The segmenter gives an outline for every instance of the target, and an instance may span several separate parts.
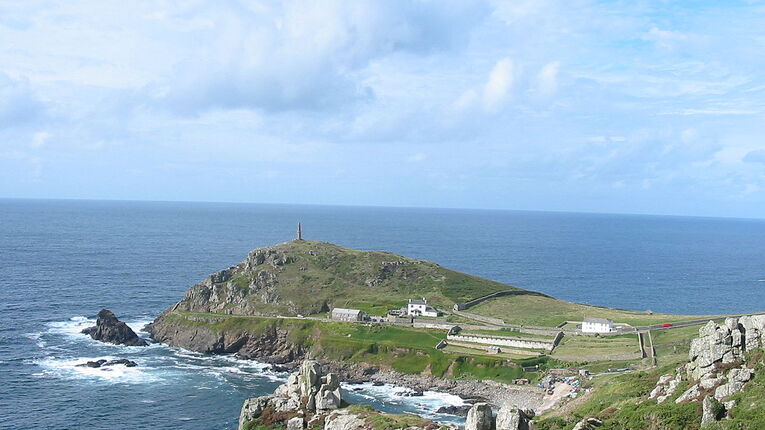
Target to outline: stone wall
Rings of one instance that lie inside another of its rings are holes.
[[[475,343],[488,345],[505,346],[526,349],[538,349],[550,351],[554,348],[554,343],[529,340],[483,336],[469,335],[448,335],[447,338],[448,341]]]

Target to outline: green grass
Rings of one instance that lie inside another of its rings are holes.
[[[520,295],[516,296],[507,296],[490,300],[469,309],[468,312],[491,317],[503,319],[507,324],[554,327],[564,321],[581,321],[587,317],[605,318],[610,319],[617,323],[625,323],[633,325],[643,325],[678,322],[701,318],[703,316],[683,315],[653,314],[573,303],[546,297],[530,295]]]
[[[522,367],[541,363],[543,369],[550,365],[561,365],[547,357],[540,359],[471,354],[438,350],[434,348],[446,335],[446,331],[394,326],[298,319],[226,315],[179,311],[164,316],[168,323],[204,327],[219,334],[226,333],[233,336],[240,332],[255,335],[274,332],[279,329],[288,331],[288,341],[303,346],[311,355],[333,360],[371,363],[409,374],[427,373],[439,377],[471,379],[490,379],[507,382],[523,376]]]
[[[600,355],[605,356],[619,354],[624,354],[639,353],[640,351],[638,340],[636,334],[622,336],[608,336],[604,337],[584,336],[564,336],[560,343],[553,352],[553,357],[557,356],[578,357],[596,356]]]

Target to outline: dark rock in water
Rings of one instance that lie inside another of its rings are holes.
[[[435,413],[443,414],[447,414],[459,416],[467,416],[469,410],[471,409],[472,405],[467,405],[457,406],[451,405],[449,406],[444,406],[439,408]]]
[[[397,393],[395,394],[404,397],[419,397],[424,395],[422,391],[405,391],[403,392]]]
[[[98,315],[96,326],[84,329],[82,333],[90,335],[93,339],[108,343],[130,346],[147,346],[146,341],[140,338],[128,325],[123,322],[118,320],[112,312],[103,308]]]
[[[133,361],[126,359],[120,359],[112,360],[101,359],[93,361],[87,361],[86,363],[75,365],[78,367],[83,367],[98,368],[117,365],[123,365],[127,367],[136,367],[137,363]]]
[[[76,367],[83,367],[98,368],[102,366],[103,364],[107,362],[107,360],[103,359],[99,359],[101,360],[92,361],[88,361],[85,363],[76,365]]]
[[[101,366],[123,365],[127,367],[136,367],[137,363],[133,361],[126,359],[118,359],[116,360],[112,360],[108,361]]]
[[[376,386],[381,386],[386,385],[382,382],[376,381],[371,385]]]

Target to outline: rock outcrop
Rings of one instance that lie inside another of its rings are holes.
[[[333,373],[323,373],[320,366],[316,361],[306,360],[301,365],[298,371],[290,375],[286,383],[278,387],[272,395],[258,397],[245,400],[240,412],[239,423],[239,430],[251,427],[251,423],[258,425],[286,427],[287,430],[299,430],[322,426],[326,430],[347,430],[372,428],[368,418],[372,415],[383,415],[371,409],[361,409],[352,412],[343,398],[339,377]],[[423,426],[409,426],[411,430],[436,428],[435,423],[422,419]],[[489,419],[491,421],[491,409],[488,409]]]
[[[660,377],[654,390],[650,393],[649,398],[661,403],[674,394],[678,385],[686,378],[689,382],[689,387],[675,399],[676,403],[701,401],[703,410],[702,421],[703,426],[726,417],[729,410],[736,404],[729,398],[743,389],[746,383],[754,377],[754,371],[746,366],[743,359],[746,351],[765,346],[765,314],[738,318],[728,318],[720,325],[711,320],[699,330],[699,337],[691,341],[688,364],[678,368],[674,376],[670,374]]]
[[[128,325],[121,321],[110,311],[106,309],[102,309],[98,314],[96,326],[84,329],[82,333],[90,335],[93,339],[108,343],[130,346],[148,346],[147,342],[138,336]]]

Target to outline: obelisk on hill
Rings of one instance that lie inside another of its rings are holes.
[[[302,230],[301,223],[298,223],[297,232],[297,236],[296,240],[302,240]]]

